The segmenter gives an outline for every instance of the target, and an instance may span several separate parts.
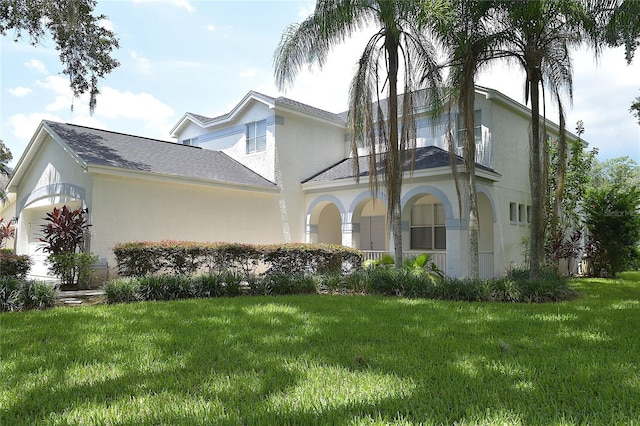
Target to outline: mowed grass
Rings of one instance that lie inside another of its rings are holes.
[[[582,295],[574,301],[554,304],[467,303],[365,296],[325,296],[249,297],[51,309],[43,312],[4,313],[0,315],[0,425],[41,424],[179,425],[392,424],[591,424],[640,424],[640,273],[627,273],[617,280],[576,280],[573,285]]]

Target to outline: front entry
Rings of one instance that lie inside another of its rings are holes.
[[[385,223],[386,219],[385,216],[362,216],[360,223],[360,250],[367,250],[380,251],[385,250]]]

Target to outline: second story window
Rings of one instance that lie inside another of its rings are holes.
[[[265,151],[266,149],[266,120],[258,121],[246,124],[246,153],[248,154]]]

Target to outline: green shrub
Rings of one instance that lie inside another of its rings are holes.
[[[33,309],[45,309],[55,306],[57,293],[55,286],[41,281],[24,280],[11,277],[0,277],[0,312],[28,310]]]
[[[316,284],[319,291],[324,292],[334,292],[346,289],[345,276],[339,273],[325,273],[327,274],[318,275]]]
[[[553,302],[573,299],[577,296],[577,292],[569,287],[569,281],[567,277],[559,274],[552,270],[545,269],[540,271],[538,278],[534,280],[530,280],[528,270],[524,269],[517,269],[509,271],[507,277],[518,281],[521,292],[521,301],[526,302]]]
[[[22,281],[14,277],[6,276],[0,276],[0,312],[15,311],[20,310],[20,289]]]
[[[363,293],[367,291],[369,287],[369,279],[367,271],[362,269],[359,269],[354,271],[343,276],[343,280],[342,281],[345,289],[354,293]]]
[[[362,254],[357,250],[336,245],[316,244],[297,244],[259,245],[228,243],[203,243],[172,241],[163,241],[159,242],[133,242],[118,244],[113,248],[117,261],[120,276],[142,276],[161,273],[190,275],[199,271],[218,272],[233,270],[240,272],[246,276],[255,275],[258,265],[266,266],[269,273],[284,272],[294,274],[313,274],[329,272],[346,272],[358,269],[362,262]]]
[[[437,284],[437,280],[429,274],[416,273],[412,269],[404,268],[397,269],[393,268],[375,268],[368,271],[368,291],[376,294],[402,296],[415,298],[418,297],[431,297],[434,293],[434,288]]]
[[[127,277],[114,280],[112,280],[106,283],[103,288],[106,299],[108,304],[117,303],[126,303],[141,300],[139,280],[135,278]]]
[[[49,261],[51,264],[49,271],[59,278],[63,287],[70,287],[87,288],[90,286],[94,273],[93,266],[98,259],[98,255],[92,255],[85,253],[63,253],[49,256]]]
[[[25,255],[17,255],[11,252],[3,251],[0,254],[0,276],[4,277],[25,278],[29,272],[33,263],[29,256]]]
[[[491,281],[491,295],[490,293],[491,300],[505,302],[518,302],[522,300],[521,283],[512,279],[508,277]]]
[[[139,278],[140,295],[143,300],[170,300],[185,299],[191,297],[191,281],[189,277],[178,275],[153,275]]]
[[[226,291],[222,277],[218,274],[208,273],[199,275],[192,277],[192,286],[193,296],[198,298],[221,297],[226,295]]]
[[[44,309],[53,307],[55,305],[57,297],[57,290],[53,285],[40,281],[26,280],[21,282],[19,298],[20,309],[24,310],[37,309]]]
[[[234,297],[242,295],[242,283],[245,277],[244,274],[235,271],[229,270],[221,272],[220,277],[225,292],[225,296]]]

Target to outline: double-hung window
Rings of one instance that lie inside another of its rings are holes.
[[[438,250],[442,250],[446,249],[446,235],[445,212],[442,204],[418,204],[413,206],[411,216],[411,249]]]
[[[261,152],[266,150],[266,120],[258,121],[246,124],[246,153],[249,154],[254,153]]]

